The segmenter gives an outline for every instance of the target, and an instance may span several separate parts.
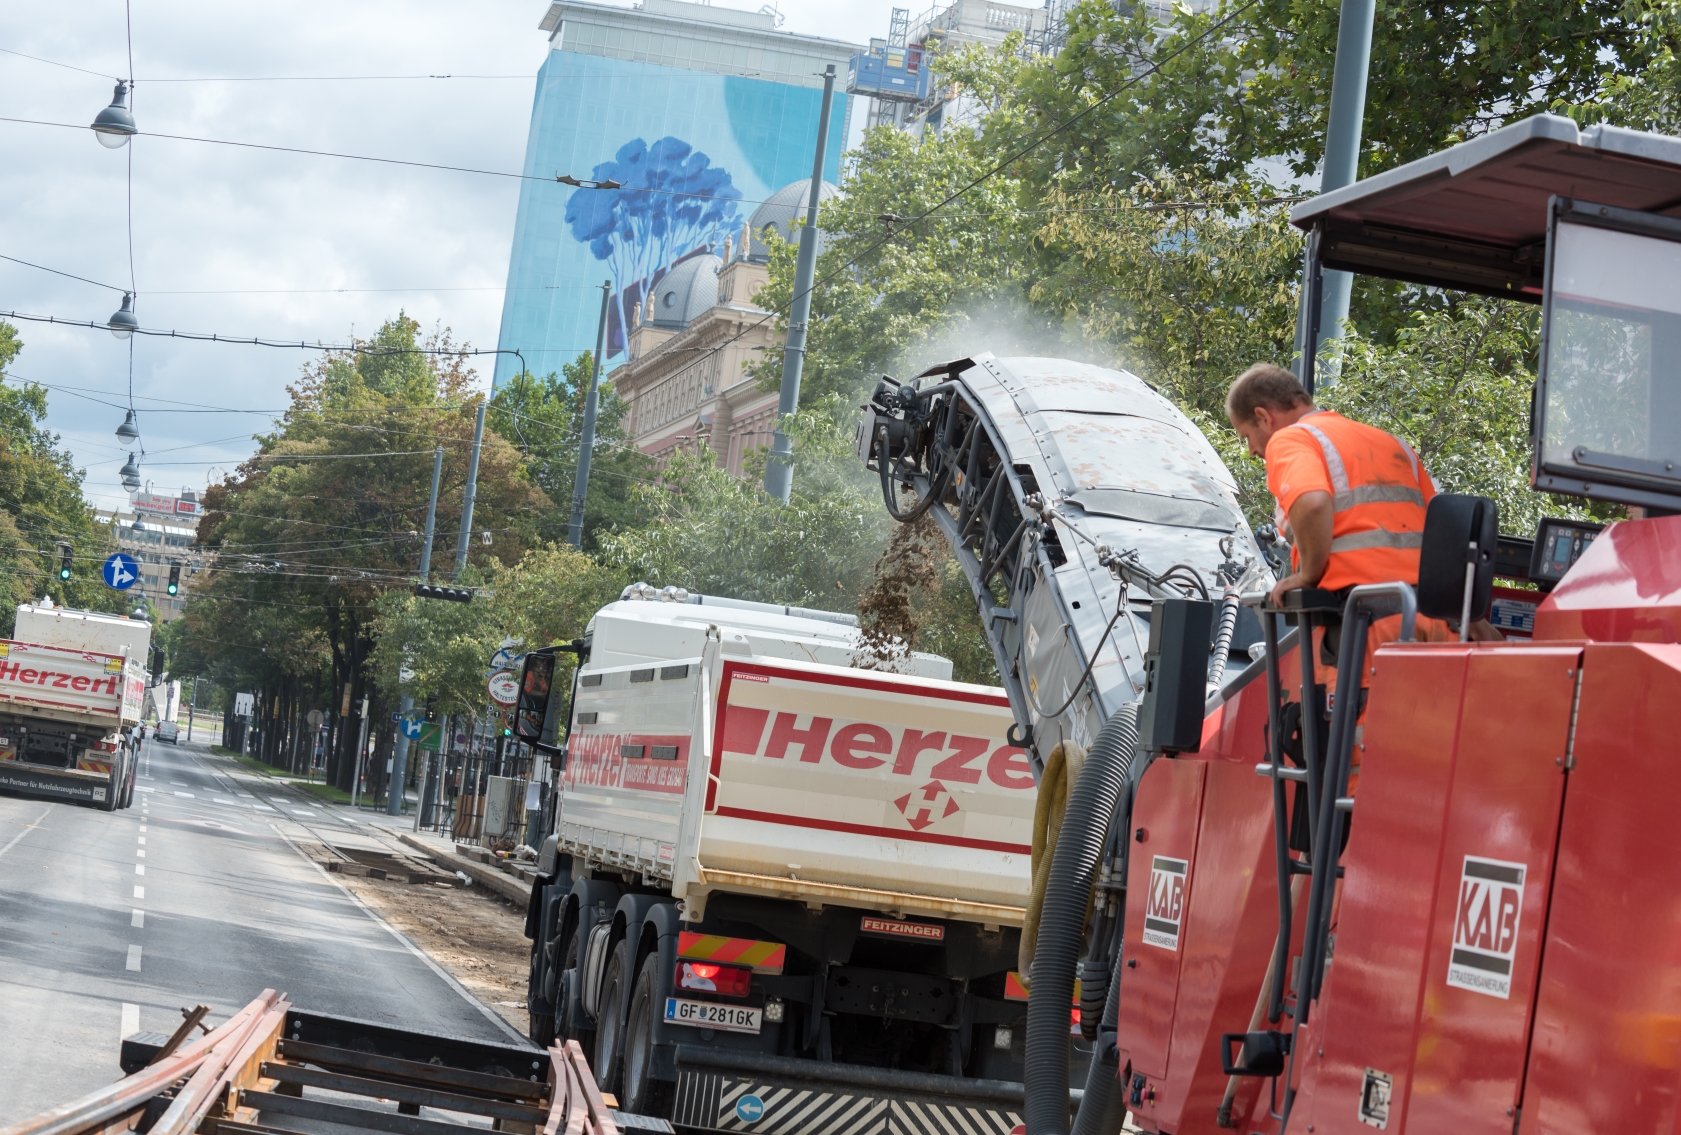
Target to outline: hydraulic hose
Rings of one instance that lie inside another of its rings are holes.
[[[1081,951],[1089,900],[1111,817],[1125,785],[1138,741],[1138,705],[1130,702],[1108,719],[1089,751],[1067,804],[1045,890],[1032,968],[1028,1014],[1025,1069],[1027,1135],[1068,1135],[1069,1010],[1073,1000],[1075,969]]]
[[[1230,649],[1241,605],[1241,599],[1235,588],[1228,588],[1223,598],[1217,634],[1207,680],[1210,685],[1218,686],[1222,679],[1228,663]]]
[[[1122,1129],[1127,1112],[1125,1094],[1119,1081],[1118,1016],[1121,981],[1120,965],[1123,954],[1117,950],[1097,1039],[1089,1067],[1084,1095],[1072,1129],[1072,1135],[1117,1135]]]

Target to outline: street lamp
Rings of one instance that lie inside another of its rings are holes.
[[[140,437],[135,412],[131,407],[127,412],[123,422],[115,431],[117,437],[125,442],[131,442]]]
[[[132,136],[138,132],[133,118],[127,106],[128,85],[126,81],[119,80],[116,85],[113,99],[110,105],[98,114],[91,127],[101,145],[111,149],[117,149],[127,144]]]
[[[139,471],[134,452],[130,452],[127,463],[119,469],[119,475],[125,488],[132,492],[138,490],[140,486]]]
[[[133,306],[134,298],[133,293],[125,292],[120,308],[109,319],[107,325],[113,335],[119,339],[127,339],[138,327],[138,321]]]

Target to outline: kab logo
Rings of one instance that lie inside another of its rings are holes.
[[[1160,856],[1155,856],[1152,861],[1151,881],[1146,899],[1145,922],[1142,937],[1145,943],[1171,951],[1177,950],[1184,907],[1187,895],[1188,861]]]
[[[1510,994],[1510,979],[1517,945],[1526,865],[1466,856],[1463,863],[1447,978],[1449,985],[1507,1000]]]

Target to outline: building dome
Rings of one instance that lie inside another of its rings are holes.
[[[668,328],[686,327],[693,320],[716,305],[718,292],[718,273],[722,266],[721,258],[710,253],[688,257],[676,265],[660,279],[653,289],[653,309],[647,318],[653,325]]]
[[[764,242],[765,230],[773,227],[783,241],[792,242],[794,238],[791,229],[793,222],[802,219],[808,203],[810,179],[806,178],[789,184],[778,190],[755,209],[748,223],[753,235],[749,257],[757,259],[768,259],[770,249]],[[820,191],[820,204],[840,196],[838,188],[831,183],[823,182]],[[817,250],[821,252],[826,242],[820,230]]]

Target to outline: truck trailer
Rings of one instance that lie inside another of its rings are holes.
[[[58,607],[47,600],[18,606],[13,638],[0,641],[0,791],[91,804],[108,811],[126,807],[132,802],[136,764],[135,728],[140,724],[146,685],[145,663],[151,628],[148,622],[122,616]]]
[[[551,701],[520,726],[534,733],[545,715],[559,773],[526,931],[533,941],[529,996],[533,1041],[578,1040],[598,1076],[627,1110],[695,1129],[815,1133],[829,1131],[1010,1132],[1020,1124],[1026,989],[1017,970],[1037,793],[1002,690],[951,681],[949,660],[899,649],[872,655],[853,617],[634,585],[590,621],[569,684],[528,656],[523,687]],[[1086,1047],[1070,1005],[1063,1033],[1081,1067]]]

